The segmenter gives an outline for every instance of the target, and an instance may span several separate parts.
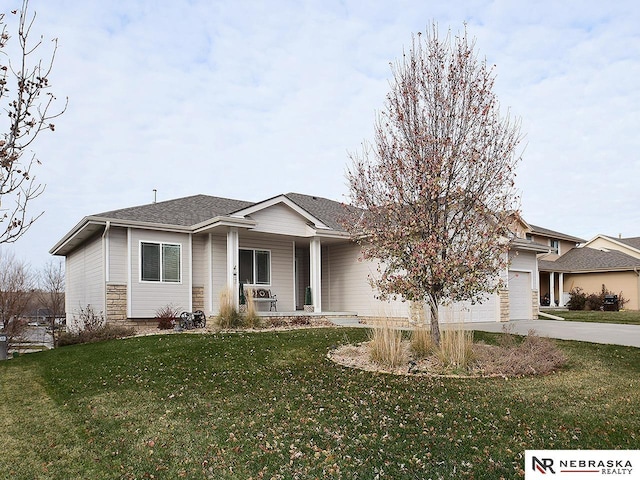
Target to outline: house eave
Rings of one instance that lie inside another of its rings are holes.
[[[509,249],[512,250],[530,251],[538,253],[547,253],[550,251],[548,246],[529,241],[525,239],[516,238],[509,241]]]
[[[218,216],[193,226],[192,231],[194,234],[205,233],[218,227],[234,227],[251,229],[257,225],[257,221],[242,217]]]
[[[106,225],[106,221],[103,221],[94,217],[85,217],[59,241],[49,250],[49,254],[64,256],[99,231],[103,229]]]
[[[125,221],[111,218],[94,216],[85,217],[58,242],[49,250],[49,254],[63,256],[68,254],[97,232],[103,230],[109,221],[111,227],[137,228],[151,230],[159,230],[178,233],[191,233],[191,227],[187,226],[160,224],[162,223],[134,221]]]

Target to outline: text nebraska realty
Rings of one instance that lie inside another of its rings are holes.
[[[559,460],[560,470],[563,472],[567,472],[571,471],[576,472],[579,470],[585,473],[585,469],[605,475],[631,475],[633,466],[630,460]]]

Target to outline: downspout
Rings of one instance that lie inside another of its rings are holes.
[[[105,229],[102,236],[103,250],[103,283],[104,305],[104,311],[105,321],[108,321],[107,314],[107,283],[110,279],[109,258],[109,240],[108,235],[110,228],[110,221],[106,221]]]

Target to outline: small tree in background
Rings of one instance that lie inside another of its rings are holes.
[[[67,105],[55,113],[51,111],[55,98],[48,90],[50,86],[48,78],[51,72],[58,41],[53,41],[53,50],[48,61],[35,58],[43,44],[43,37],[38,37],[34,41],[30,38],[35,16],[28,15],[28,1],[24,0],[21,8],[11,13],[18,16],[17,35],[10,35],[4,13],[0,13],[0,102],[3,112],[8,113],[8,121],[0,124],[0,244],[14,242],[23,235],[39,216],[27,218],[27,204],[44,192],[44,185],[36,182],[32,171],[34,166],[40,163],[30,151],[31,145],[42,130],[54,130],[54,124],[50,122],[63,113]],[[17,55],[12,61],[7,51],[7,45],[15,38]]]
[[[497,97],[493,92],[494,80],[493,69],[476,57],[474,42],[467,39],[466,29],[462,36],[439,38],[435,23],[426,35],[419,34],[413,38],[411,49],[392,65],[393,78],[384,109],[376,119],[374,144],[364,143],[362,151],[350,155],[352,164],[347,173],[352,209],[343,225],[361,245],[364,258],[379,260],[379,276],[371,280],[383,299],[398,297],[411,301],[426,302],[431,314],[431,333],[436,345],[440,342],[438,307],[445,302],[467,300],[478,302],[500,287],[496,277],[507,265],[506,244],[511,216],[518,200],[514,190],[514,170],[519,160],[516,149],[521,139],[519,123],[500,115]]]
[[[21,338],[27,325],[24,318],[34,291],[35,283],[34,278],[28,266],[25,262],[17,260],[13,254],[0,251],[0,323],[3,332],[6,336],[10,345]]]
[[[62,319],[65,315],[65,273],[62,261],[54,261],[52,260],[45,265],[39,276],[39,289],[37,293],[38,301],[41,306],[47,309],[48,313],[48,319],[52,334],[53,345],[57,347],[58,331],[56,323],[56,319]]]

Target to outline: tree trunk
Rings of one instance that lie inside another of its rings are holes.
[[[439,301],[435,296],[429,295],[428,301],[430,309],[430,331],[432,339],[437,346],[439,346],[441,337],[440,333],[439,320],[439,314],[438,309]]]

